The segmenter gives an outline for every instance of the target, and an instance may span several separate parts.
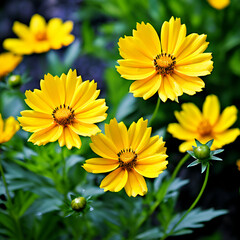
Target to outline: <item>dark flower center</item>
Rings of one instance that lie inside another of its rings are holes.
[[[154,60],[154,63],[155,69],[157,72],[157,73],[165,76],[165,75],[173,73],[176,62],[176,58],[173,55],[165,53],[161,53],[163,54],[158,54]]]
[[[128,170],[131,170],[136,164],[137,154],[130,148],[128,149],[124,149],[120,151],[117,155],[118,155],[118,159],[120,164],[119,166]]]
[[[75,115],[74,114],[74,110],[68,106],[67,105],[67,108],[65,104],[61,105],[59,106],[61,107],[56,107],[53,111],[52,115],[55,122],[60,125],[66,126],[73,123]]]

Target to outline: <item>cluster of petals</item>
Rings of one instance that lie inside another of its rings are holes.
[[[101,122],[106,119],[107,114],[105,113],[108,108],[105,103],[105,99],[97,99],[101,91],[97,89],[97,83],[89,80],[83,82],[81,76],[77,76],[77,72],[70,69],[67,75],[63,74],[59,77],[48,74],[44,76],[44,80],[40,81],[41,90],[35,89],[33,92],[29,90],[25,92],[26,97],[25,101],[32,110],[25,110],[21,112],[22,116],[18,118],[24,131],[33,132],[33,133],[29,139],[29,141],[37,145],[44,145],[50,142],[54,142],[58,140],[60,146],[66,145],[69,150],[73,147],[81,148],[81,141],[79,135],[84,136],[89,136],[94,135],[101,131],[95,123]]]
[[[20,127],[18,121],[15,120],[13,116],[11,116],[4,121],[1,114],[0,115],[0,144],[6,142],[8,142],[15,134],[19,129]]]
[[[147,127],[147,121],[142,118],[137,121],[137,123],[133,122],[128,130],[123,122],[118,123],[116,119],[112,119],[109,124],[105,124],[105,134],[101,133],[91,137],[92,142],[90,145],[91,149],[101,157],[88,159],[83,167],[86,171],[94,173],[100,173],[111,172],[102,181],[100,187],[104,189],[104,191],[110,191],[117,192],[124,188],[128,196],[144,195],[147,191],[147,186],[144,177],[155,178],[165,169],[168,162],[166,153],[165,142],[158,136],[151,137],[151,127]]]
[[[14,70],[22,60],[22,57],[14,54],[10,52],[5,52],[0,54],[0,78],[6,76],[6,75]]]
[[[130,87],[130,91],[136,97],[142,97],[147,100],[157,92],[161,100],[164,102],[168,99],[175,100],[184,93],[191,95],[202,90],[205,85],[203,81],[199,76],[204,76],[211,73],[213,66],[212,57],[211,53],[203,53],[208,45],[205,34],[199,35],[195,33],[186,36],[186,27],[179,18],[175,19],[172,17],[169,22],[165,21],[162,26],[160,40],[157,33],[150,23],[137,23],[136,30],[133,30],[133,36],[126,36],[119,39],[119,52],[123,59],[118,60],[119,66],[117,66],[117,70],[123,78],[130,80],[135,80]]]
[[[43,17],[38,14],[34,14],[31,19],[29,27],[17,21],[14,23],[13,28],[14,33],[19,37],[18,39],[12,38],[6,39],[3,43],[4,48],[14,53],[22,55],[26,55],[36,53],[40,53],[49,51],[51,49],[59,49],[70,44],[74,41],[74,36],[70,33],[73,28],[73,21],[67,21],[63,23],[60,18],[52,18],[47,24]]]
[[[237,108],[234,106],[230,106],[224,109],[222,113],[220,113],[220,104],[217,96],[213,95],[209,95],[204,102],[202,112],[199,109],[195,104],[191,103],[186,103],[182,104],[182,112],[175,111],[174,113],[179,123],[172,123],[168,125],[168,130],[174,137],[186,141],[179,146],[179,150],[182,152],[189,150],[191,150],[193,145],[195,145],[195,139],[205,144],[207,142],[212,139],[214,139],[211,150],[218,149],[225,145],[235,141],[239,134],[240,134],[240,130],[238,128],[228,129],[233,125],[237,119]]]

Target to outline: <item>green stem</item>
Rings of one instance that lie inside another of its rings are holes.
[[[61,148],[62,162],[62,175],[63,187],[63,191],[65,199],[67,199],[68,185],[67,178],[66,163],[64,152],[64,147]]]
[[[157,200],[151,207],[149,212],[141,219],[137,225],[137,231],[141,226],[153,213],[160,204],[164,198],[166,194],[169,187],[177,175],[182,165],[187,161],[190,156],[188,153],[179,161],[179,162],[174,171],[164,190],[164,191],[163,195],[161,199],[157,199]]]
[[[13,203],[9,192],[7,183],[4,172],[2,166],[1,157],[0,159],[0,171],[2,178],[5,190],[7,196],[8,206],[9,204],[8,210],[10,215],[14,221],[15,222],[17,231],[16,236],[18,236],[18,239],[21,240],[23,239],[23,237],[20,224],[19,219],[14,213],[13,210]]]
[[[186,212],[181,218],[174,226],[171,231],[167,234],[166,234],[159,240],[163,240],[165,239],[173,233],[175,229],[183,220],[191,211],[196,205],[200,199],[206,187],[208,180],[209,174],[210,164],[208,164],[206,173],[205,177],[204,182],[200,191],[196,199],[195,200]]]
[[[153,121],[156,117],[160,104],[160,98],[158,97],[157,103],[155,109],[151,118],[149,122],[149,126],[151,126],[153,122]]]

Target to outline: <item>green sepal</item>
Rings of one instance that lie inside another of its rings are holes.
[[[196,160],[194,161],[187,166],[188,167],[192,167],[197,165],[201,163],[199,160]]]
[[[201,143],[200,143],[196,138],[195,140],[197,147],[201,146],[203,144]]]
[[[209,141],[204,145],[207,145],[210,149],[213,143],[214,139],[213,139]]]
[[[204,172],[206,169],[208,165],[208,162],[204,162],[203,164],[202,162],[201,169],[201,173],[205,173]]]

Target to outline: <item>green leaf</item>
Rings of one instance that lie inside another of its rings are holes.
[[[146,239],[150,240],[151,239],[155,239],[159,238],[163,236],[163,233],[158,229],[160,228],[157,227],[153,228],[142,233],[136,236],[136,239]]]
[[[215,210],[212,208],[207,210],[203,210],[200,208],[195,208],[197,209],[193,209],[183,220],[174,230],[173,236],[174,235],[179,235],[180,231],[195,228],[200,228],[204,226],[203,222],[207,222],[213,219],[214,218],[228,213],[228,211],[226,210]],[[176,216],[171,222],[169,226],[168,231],[170,231],[174,225],[178,222],[183,215],[184,213],[180,214],[177,214]]]
[[[192,167],[197,165],[201,163],[200,162],[199,160],[196,160],[194,161],[187,166],[188,167]]]
[[[79,55],[81,50],[80,43],[80,41],[79,40],[75,40],[67,49],[67,50],[64,56],[64,64],[66,68],[70,68]]]

